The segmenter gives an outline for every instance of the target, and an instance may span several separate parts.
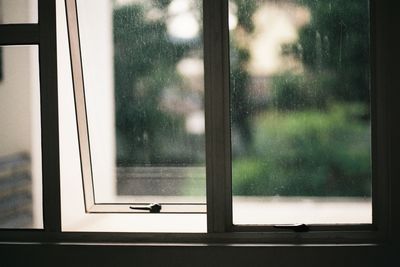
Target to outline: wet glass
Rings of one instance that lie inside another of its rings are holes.
[[[146,1],[78,1],[78,9],[90,139],[93,170],[93,179],[96,203],[134,202],[149,203],[157,202],[168,203],[205,203],[205,145],[202,25],[202,0]]]
[[[38,23],[38,5],[37,0],[0,0],[0,24],[6,24],[29,23]]]
[[[230,5],[230,66],[232,138],[233,224],[266,224],[299,223],[321,224],[352,223],[372,223],[371,188],[371,129],[369,31],[369,2],[365,0],[346,1],[316,0],[281,1],[263,0],[241,1],[231,0]]]
[[[1,46],[0,51],[0,166],[0,228],[43,228],[42,213],[42,186],[41,163],[40,99],[38,50],[37,46]]]

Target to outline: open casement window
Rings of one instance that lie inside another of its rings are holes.
[[[368,0],[341,1],[190,1],[176,0],[166,3],[156,1],[117,3],[107,6],[113,8],[113,18],[105,30],[113,38],[107,51],[86,44],[82,29],[85,19],[79,8],[86,9],[82,1],[66,0],[66,9],[85,208],[87,213],[126,213],[207,214],[208,232],[264,232],[283,237],[285,233],[310,231],[318,235],[335,233],[342,239],[351,230],[353,237],[371,236],[385,224],[383,218],[385,177],[383,161],[378,159],[378,147],[385,147],[378,120],[382,115],[376,107],[382,97],[371,77],[370,20],[370,6]],[[85,53],[90,54],[91,49],[100,54],[111,51],[114,67],[107,70],[115,75],[109,85],[113,90],[99,114],[90,110],[101,92],[87,92],[92,83],[85,83],[91,67],[103,68],[85,63]],[[108,155],[109,170],[104,171],[110,177],[96,178],[102,172],[94,170],[93,160],[96,153]],[[104,150],[93,148],[98,131],[108,131],[115,126],[111,145],[104,143]],[[117,197],[104,197],[101,180],[115,179]],[[102,128],[90,125],[96,116],[101,117]]]
[[[110,104],[113,100],[109,98],[102,114],[91,114],[95,116],[104,116],[102,128],[109,126],[111,135],[116,135],[117,160],[108,155],[108,159],[116,161],[116,166],[112,166],[115,162],[105,162],[110,166],[102,167],[105,173],[93,172],[93,157],[90,137],[96,136],[96,131],[90,132],[87,101],[89,97],[84,84],[85,79],[79,34],[78,14],[79,1],[66,1],[66,8],[70,49],[81,166],[83,183],[85,207],[87,213],[205,213],[206,209],[205,199],[201,192],[205,192],[204,141],[204,109],[202,105],[203,85],[191,86],[194,81],[169,77],[178,75],[171,67],[185,68],[185,64],[198,64],[202,73],[202,50],[201,39],[193,40],[196,36],[185,42],[187,38],[182,31],[175,35],[176,41],[172,42],[164,38],[168,31],[156,22],[146,22],[142,13],[148,12],[148,4],[139,3],[123,6],[114,3],[114,27],[110,26],[103,31],[113,30],[114,34],[114,44],[115,74],[115,104]],[[101,193],[108,190],[109,185],[102,180],[110,180],[115,179],[117,195],[125,195],[125,197],[108,197]],[[191,20],[200,19],[199,5],[192,1],[188,8],[197,16]],[[171,14],[171,20],[178,20],[180,15],[174,14],[171,8],[165,13],[166,7],[160,7],[159,12],[164,12],[163,16]],[[116,129],[112,132],[112,123],[107,124],[107,120],[115,113]],[[102,153],[112,154],[111,144],[105,144]],[[143,34],[154,43],[146,46],[140,44],[149,40],[139,37]],[[187,194],[191,189],[201,191],[196,197]],[[173,55],[183,53],[195,55],[184,58]],[[99,53],[106,53],[110,50],[96,47]],[[160,97],[171,98],[170,101],[157,102]],[[180,95],[183,86],[190,86],[189,90]],[[173,89],[161,91],[160,86],[169,86]],[[93,88],[92,98],[99,95]],[[112,66],[102,68],[112,72]],[[135,52],[131,47],[142,48]],[[80,6],[89,6],[82,1]],[[148,75],[158,75],[155,79]],[[160,93],[170,94],[161,97]],[[151,53],[160,53],[153,57]],[[181,60],[178,64],[173,62]]]

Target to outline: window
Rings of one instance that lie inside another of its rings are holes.
[[[43,228],[42,211],[42,184],[41,161],[41,136],[39,68],[38,46],[26,43],[18,46],[8,42],[0,44],[0,122],[1,126],[0,139],[0,228],[5,229],[9,228],[14,229],[39,229]],[[29,11],[37,9],[37,3],[20,1],[0,1],[0,25],[6,27],[13,23],[37,20],[37,13]]]
[[[208,48],[205,34],[204,58],[213,64],[205,66],[205,96],[201,80],[183,72],[184,67],[200,74],[203,67],[202,36],[200,13],[202,6],[199,1],[174,0],[170,3],[143,2],[94,5],[89,1],[67,2],[67,15],[83,183],[85,208],[87,213],[146,213],[205,214],[205,198],[200,195],[184,196],[192,191],[204,192],[204,120],[201,114],[206,112],[206,138],[220,140],[206,145],[207,153],[206,161],[214,158],[215,163],[207,163],[209,174],[212,164],[218,174],[214,178],[220,183],[225,176],[225,185],[217,193],[227,196],[224,201],[210,194],[216,186],[209,187],[208,202],[225,202],[226,225],[233,229],[251,229],[251,225],[265,225],[271,232],[280,224],[299,224],[348,227],[371,228],[372,218],[371,193],[371,135],[370,74],[368,1],[339,4],[328,1],[316,2],[272,3],[268,1],[256,1],[251,4],[231,1],[228,7],[230,50],[228,54],[228,41],[223,39],[223,62],[215,62],[215,44]],[[226,87],[207,84],[209,76],[230,68],[230,77],[219,73]],[[197,137],[188,125],[195,114],[200,114],[193,127],[200,130]],[[176,27],[178,20],[184,20],[188,27]],[[225,88],[224,95],[216,95],[220,88]],[[209,186],[214,175],[208,174],[207,179]],[[175,182],[179,179],[201,182]],[[214,203],[209,203],[208,210],[210,214]],[[209,25],[204,20],[204,34]],[[179,122],[186,119],[186,128]],[[99,24],[95,19],[104,16]],[[209,105],[218,100],[215,108]],[[137,223],[140,217],[132,216]],[[152,226],[161,220],[154,219]]]
[[[369,20],[368,1],[297,1],[285,2],[255,1],[248,3],[231,1],[230,9],[232,14],[241,19],[230,26],[230,62],[232,161],[233,221],[234,225],[253,224],[291,224],[295,223],[316,224],[368,224],[372,222],[371,191],[371,112]]]
[[[200,21],[200,7],[196,1],[189,1],[186,9],[175,11],[173,6],[148,4],[109,4],[98,10],[110,16],[113,11],[113,22],[107,21],[98,27],[97,35],[113,35],[114,42],[96,39],[94,26],[79,35],[91,37],[83,39],[82,67],[80,64],[78,43],[71,42],[72,58],[75,96],[86,207],[86,212],[111,212],[144,213],[151,203],[160,203],[161,210],[155,209],[151,212],[172,213],[184,212],[197,213],[205,213],[204,110],[202,103],[204,89],[201,83],[196,87],[191,85],[201,80],[202,66],[202,48],[199,30],[193,37],[187,35],[174,24],[186,14],[194,14],[191,18],[196,26]],[[77,25],[84,30],[95,17],[91,16],[94,2],[86,1],[77,1],[78,6],[83,10],[79,13],[71,6],[67,5],[69,33],[70,40],[79,40]],[[164,28],[160,21],[148,22],[152,18],[146,18],[150,12],[160,12],[159,16],[169,16],[170,23]],[[97,67],[100,59],[111,53],[112,48],[103,48],[108,45],[115,47],[113,55],[114,63],[102,64],[104,70]],[[197,71],[199,78],[178,74],[174,69],[184,72],[188,65],[199,65],[191,71]],[[119,200],[108,191],[113,186],[109,183],[116,183],[117,195],[125,196],[123,200]],[[196,190],[201,192],[193,197],[187,192]],[[85,70],[83,80],[79,80],[81,68]],[[106,131],[111,138],[97,134]],[[78,25],[78,19],[71,14],[81,14]],[[107,77],[102,79],[97,76],[101,73]],[[129,204],[129,195],[135,196]],[[96,45],[91,40],[96,40],[101,46]],[[104,97],[103,104],[98,103]],[[115,80],[114,85],[108,80]],[[164,87],[172,89],[160,90]],[[112,78],[113,68],[115,74]]]
[[[0,123],[2,127],[0,138],[0,185],[1,191],[0,195],[1,217],[0,228],[43,228],[41,191],[42,183],[41,175],[40,122],[40,113],[38,59],[37,46],[2,46],[4,71],[3,79],[0,83],[1,98],[0,112],[1,116]]]
[[[118,225],[104,233],[97,231],[93,233],[74,233],[62,228],[62,201],[75,201],[74,198],[61,198],[59,172],[59,124],[61,129],[70,122],[62,120],[58,121],[58,100],[61,104],[66,100],[57,97],[56,30],[55,1],[39,0],[38,5],[39,15],[38,24],[0,25],[0,45],[30,45],[34,44],[39,46],[40,74],[42,156],[43,198],[43,230],[33,231],[2,231],[1,240],[6,241],[87,242],[95,241],[142,242],[225,243],[244,243],[248,244],[261,243],[307,244],[312,243],[341,243],[354,244],[387,242],[389,230],[396,234],[396,229],[391,230],[389,226],[394,225],[396,213],[397,205],[395,201],[397,187],[394,179],[396,172],[393,166],[397,149],[397,139],[390,138],[393,148],[389,151],[389,126],[394,119],[388,115],[390,109],[384,104],[389,103],[392,89],[387,86],[392,79],[388,76],[394,69],[385,48],[389,34],[381,30],[390,25],[385,19],[387,3],[381,2],[372,2],[372,61],[372,105],[372,182],[372,223],[336,225],[308,225],[308,229],[294,226],[272,227],[276,224],[255,225],[233,225],[231,185],[231,150],[229,72],[229,48],[228,1],[203,1],[203,13],[205,84],[205,153],[207,184],[207,233],[197,234],[170,234],[171,229],[163,228],[167,234],[129,233],[115,233],[118,229]],[[80,57],[78,47],[77,28],[69,23],[70,31],[73,69],[76,93],[82,93],[83,76],[76,76],[81,74]],[[78,118],[84,122],[78,122],[80,137],[85,137],[86,118],[82,103],[76,103]],[[82,157],[82,164],[90,164],[89,139],[80,138]],[[363,254],[369,259],[378,253],[379,248],[354,245],[359,256]],[[345,251],[328,245],[327,252],[335,251],[341,256],[348,255]],[[176,220],[190,214],[177,214],[169,223],[177,225],[183,223]],[[149,214],[145,212],[138,215],[148,218],[160,218],[161,214]],[[302,248],[293,247],[294,255],[301,256]],[[86,214],[96,221],[99,214]],[[67,0],[67,4],[75,8],[75,1]],[[73,13],[69,13],[69,22],[75,21]],[[274,247],[283,256],[286,250]],[[230,248],[230,255],[235,256],[235,250]],[[84,172],[90,170],[87,166],[82,169]],[[74,195],[80,201],[78,191]],[[298,259],[292,256],[288,261]],[[78,164],[80,160],[73,158]],[[177,228],[176,232],[184,232]],[[186,220],[185,224],[193,223]],[[191,233],[193,228],[186,231]],[[87,232],[91,229],[82,229]]]
[[[189,11],[175,11],[162,4],[158,7],[142,3],[131,5],[110,2],[76,1],[68,2],[67,9],[70,43],[68,48],[67,33],[59,33],[60,53],[69,54],[69,48],[73,51],[71,59],[75,87],[62,85],[64,103],[60,109],[60,116],[75,120],[72,97],[74,92],[80,152],[66,156],[70,147],[76,145],[70,137],[73,127],[61,130],[61,157],[66,157],[61,166],[64,210],[63,229],[67,231],[101,231],[146,232],[206,232],[204,114],[202,76],[203,68],[202,59],[203,49],[199,31],[195,37],[187,36],[181,31],[174,29],[174,36],[157,21],[149,20],[141,14],[152,8],[162,16],[172,21],[183,18],[181,14]],[[84,198],[70,202],[70,194],[82,190],[76,163],[67,168],[68,159],[80,156],[83,178]],[[199,1],[190,1],[189,8],[197,26],[201,23]],[[185,71],[185,63],[198,65],[190,77],[177,73],[174,68]],[[72,79],[67,73],[70,63],[66,62],[60,68],[59,79]],[[161,207],[156,216],[148,216],[148,207]],[[162,91],[158,88],[165,85],[170,89]],[[75,42],[78,38],[78,25],[81,44]],[[137,27],[128,21],[139,21]],[[132,47],[136,47],[140,53],[133,53]],[[60,62],[70,56],[59,56]],[[145,35],[142,39],[136,37],[139,33]],[[128,88],[132,84],[138,84],[135,88]],[[81,208],[85,203],[86,214]],[[96,225],[90,222],[96,217]],[[157,102],[162,97],[167,101]],[[158,74],[157,79],[151,77]]]

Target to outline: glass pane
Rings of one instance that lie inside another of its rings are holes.
[[[205,202],[205,161],[203,68],[202,25],[201,16],[202,2],[198,0],[146,1],[86,1],[78,1],[78,11],[81,35],[82,52],[93,168],[95,196],[97,203],[123,202],[186,202]],[[94,17],[92,12],[94,4],[99,11]]]
[[[0,24],[26,23],[38,23],[38,7],[37,0],[0,0]]]
[[[0,228],[42,228],[42,198],[41,157],[40,102],[38,52],[37,46],[23,46],[11,47],[0,47],[0,67],[0,146]]]
[[[230,4],[231,80],[233,191],[233,224],[326,223],[372,223],[371,195],[371,161],[369,27],[369,4],[367,0],[303,0],[291,1],[257,0],[246,1],[232,0]]]

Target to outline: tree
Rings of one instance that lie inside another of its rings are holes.
[[[252,102],[248,93],[248,88],[250,80],[250,76],[246,68],[246,66],[250,59],[250,52],[248,47],[241,45],[237,42],[235,34],[239,32],[246,35],[250,35],[254,30],[254,26],[252,17],[257,7],[255,0],[235,0],[234,2],[237,7],[237,14],[236,14],[238,21],[237,28],[231,34],[231,71],[230,75],[231,87],[231,110],[233,126],[237,127],[238,131],[240,135],[240,139],[247,153],[251,149],[252,139],[252,135],[250,125],[250,117],[252,114]]]
[[[113,16],[115,55],[114,54],[115,75],[116,126],[117,130],[117,162],[121,165],[164,162],[169,159],[161,154],[162,139],[156,137],[158,131],[166,135],[180,134],[177,132],[183,128],[183,118],[169,114],[160,108],[160,103],[164,90],[169,86],[173,86],[179,78],[176,72],[176,65],[189,49],[190,45],[186,43],[173,43],[167,33],[166,18],[162,17],[156,20],[150,20],[146,18],[147,10],[145,5],[134,4],[115,8]],[[153,8],[162,8],[167,6],[170,1],[152,1],[148,4]]]
[[[321,73],[327,74],[331,76],[330,83],[325,90],[329,90],[330,96],[340,101],[357,101],[369,103],[369,81],[370,77],[369,46],[369,27],[367,26],[369,21],[369,10],[368,1],[364,0],[346,1],[348,0],[329,0],[325,1],[313,0],[299,0],[299,3],[309,8],[311,15],[311,22],[302,28],[299,33],[299,39],[297,43],[291,46],[291,52],[297,54],[307,69],[317,75]]]

